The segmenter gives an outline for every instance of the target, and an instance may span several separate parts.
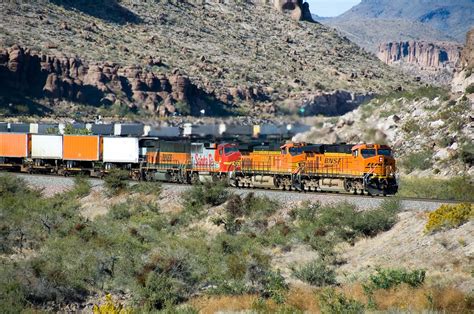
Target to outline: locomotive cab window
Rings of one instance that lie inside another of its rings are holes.
[[[352,153],[354,157],[358,157],[359,155],[359,150],[354,150]]]
[[[302,154],[302,152],[303,152],[301,147],[291,147],[289,151],[292,156],[294,156]]]
[[[224,150],[225,155],[230,155],[228,154],[234,153],[239,151],[237,147],[225,147]]]
[[[364,158],[368,158],[376,156],[376,150],[374,149],[363,149],[362,148],[361,153]]]
[[[392,156],[392,151],[389,149],[378,149],[378,155],[389,156],[389,157]]]

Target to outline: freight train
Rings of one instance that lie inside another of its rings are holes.
[[[53,173],[66,176],[77,173],[100,177],[117,168],[127,170],[131,178],[137,180],[160,181],[190,184],[198,182],[223,180],[234,186],[242,188],[264,188],[285,190],[350,192],[355,194],[392,195],[396,193],[398,188],[395,176],[396,168],[392,151],[388,146],[376,144],[344,145],[330,145],[299,143],[276,144],[203,142],[187,140],[172,141],[151,137],[126,137],[91,135],[53,135],[18,133],[0,133],[0,168],[31,173]]]

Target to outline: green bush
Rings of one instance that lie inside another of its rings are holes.
[[[474,185],[469,177],[456,177],[449,179],[423,178],[409,177],[402,177],[399,184],[400,187],[398,195],[402,197],[412,197],[436,199],[453,200],[473,202],[474,200]]]
[[[402,284],[407,284],[410,286],[415,288],[423,285],[424,283],[426,272],[425,270],[419,269],[411,271],[404,269],[388,269],[378,268],[375,274],[370,275],[368,281],[364,286],[364,290],[372,291],[380,289],[390,289],[394,287],[398,286]]]
[[[200,213],[204,206],[217,206],[222,204],[226,202],[229,197],[229,192],[225,183],[221,182],[207,182],[203,183],[199,183],[194,185],[189,189],[183,193],[185,211],[194,214]]]
[[[119,169],[113,169],[105,176],[104,180],[104,184],[107,191],[110,195],[115,195],[119,193],[125,189],[128,185],[129,174],[128,171],[123,170]]]
[[[74,178],[74,187],[72,191],[71,191],[74,196],[79,197],[83,197],[87,196],[90,192],[91,188],[91,185],[87,178],[82,176],[78,176]]]
[[[467,143],[461,146],[460,153],[460,157],[463,162],[471,166],[474,164],[474,144],[470,142],[471,143]]]
[[[361,303],[355,300],[346,297],[343,293],[339,293],[335,290],[331,288],[327,288],[319,294],[319,301],[322,313],[340,313],[357,314],[365,312],[365,306]]]
[[[293,269],[293,275],[297,278],[314,286],[321,286],[332,285],[336,283],[336,276],[334,270],[328,267],[325,263],[320,260],[315,260],[297,269]]]
[[[431,159],[432,155],[432,151],[428,150],[423,151],[410,153],[406,155],[401,159],[400,166],[405,169],[410,173],[415,170],[425,170],[429,169],[432,165]]]
[[[474,94],[474,84],[472,84],[468,86],[465,91],[467,95],[468,94]]]
[[[159,196],[161,194],[162,190],[162,184],[159,182],[145,182],[141,181],[143,182],[138,182],[130,186],[130,191],[133,192],[142,194],[147,195]]]

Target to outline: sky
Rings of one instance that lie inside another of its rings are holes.
[[[360,0],[306,0],[310,5],[310,9],[313,14],[324,17],[330,17],[339,15],[343,13],[348,10],[355,5],[361,2]]]

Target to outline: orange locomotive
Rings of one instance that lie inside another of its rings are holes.
[[[278,188],[283,190],[322,191],[343,191],[362,194],[366,193],[376,195],[380,194],[387,195],[396,193],[398,188],[395,176],[395,162],[391,150],[388,146],[376,144],[346,145],[309,145],[305,143],[290,143],[282,146],[279,151],[271,150],[255,150],[242,156],[240,165],[233,179],[233,183],[239,187],[253,187]]]

